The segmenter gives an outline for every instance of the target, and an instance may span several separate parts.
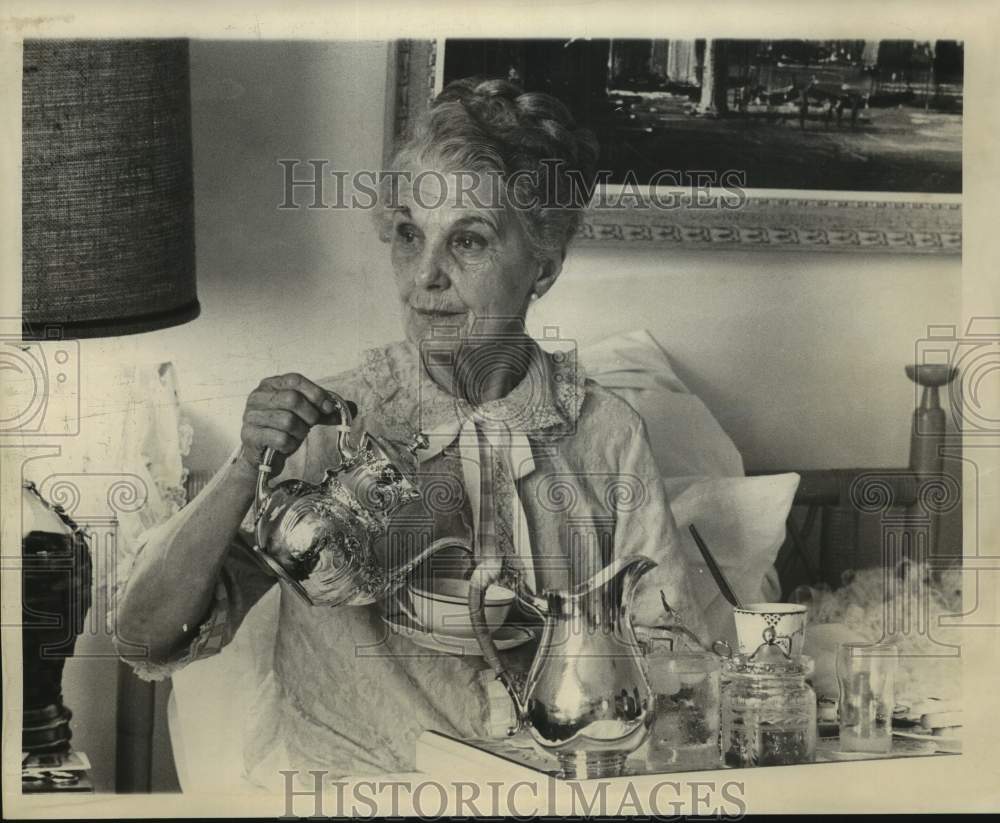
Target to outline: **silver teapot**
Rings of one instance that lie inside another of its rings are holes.
[[[491,665],[513,701],[518,724],[508,732],[512,735],[525,726],[536,745],[557,757],[564,775],[571,778],[613,777],[622,773],[626,757],[644,742],[653,719],[652,694],[643,663],[643,651],[635,636],[629,607],[640,577],[658,564],[640,555],[617,559],[571,591],[547,590],[540,596],[532,595],[518,582],[514,582],[519,604],[543,620],[541,639],[523,687],[503,665],[483,615],[485,591],[504,572],[501,559],[480,563],[471,577],[469,604],[471,621],[485,660]]]
[[[271,447],[265,450],[260,464],[254,505],[255,557],[310,605],[339,606],[359,606],[371,604],[398,591],[414,568],[440,549],[456,547],[472,553],[468,541],[451,537],[439,539],[394,566],[387,552],[393,547],[376,548],[377,541],[386,534],[393,512],[421,496],[415,478],[417,462],[416,451],[429,445],[427,439],[419,433],[407,444],[391,443],[365,431],[357,447],[352,446],[349,436],[352,418],[346,402],[333,392],[329,393],[341,416],[337,444],[340,461],[336,468],[328,468],[320,484],[288,479],[269,491],[267,483],[275,453]]]

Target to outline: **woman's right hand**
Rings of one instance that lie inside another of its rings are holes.
[[[274,476],[281,473],[286,459],[297,451],[313,426],[319,424],[332,425],[341,423],[340,414],[328,391],[300,374],[289,373],[263,379],[255,390],[249,395],[244,412],[241,433],[242,448],[240,458],[256,470],[265,449],[270,447],[276,450],[272,465]],[[352,401],[346,401],[352,417],[357,416],[357,407]]]

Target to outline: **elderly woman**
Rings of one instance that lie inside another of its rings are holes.
[[[275,449],[274,475],[317,481],[338,455],[329,390],[356,403],[360,415],[354,426],[377,432],[430,434],[431,448],[418,453],[427,495],[394,521],[430,530],[429,538],[465,537],[481,552],[477,531],[482,490],[495,499],[495,550],[537,592],[579,583],[614,557],[641,552],[659,561],[637,612],[648,617],[658,609],[660,589],[695,633],[703,624],[689,598],[678,536],[640,417],[625,401],[588,379],[572,352],[547,353],[526,334],[523,320],[532,303],[553,288],[581,216],[583,196],[578,183],[592,175],[597,148],[590,133],[577,129],[566,107],[548,95],[522,92],[507,82],[465,80],[448,86],[398,156],[378,214],[383,240],[389,242],[406,339],[367,352],[359,368],[318,383],[296,373],[265,378],[247,399],[239,449],[195,500],[151,534],[120,565],[116,617],[120,651],[139,643],[149,654],[129,661],[142,678],[157,679],[218,650],[231,639],[252,606],[276,581],[251,560],[252,523],[248,517],[263,449]],[[273,783],[280,768],[358,775],[413,770],[416,738],[427,728],[458,736],[483,736],[497,726],[482,658],[427,652],[385,627],[385,604],[330,609],[308,605],[282,584],[273,666],[263,677],[244,755],[250,779]],[[465,576],[460,557],[433,564],[432,574]],[[511,653],[523,666],[531,659],[531,645]]]

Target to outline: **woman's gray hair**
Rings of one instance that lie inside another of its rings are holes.
[[[451,82],[437,97],[392,159],[392,170],[433,168],[455,172],[492,175],[504,183],[504,204],[518,217],[538,259],[564,253],[580,224],[592,190],[599,147],[592,131],[578,127],[568,108],[550,94],[523,91],[511,82],[497,79],[468,78]],[[389,186],[380,189],[380,233],[383,240],[390,240],[391,210]]]

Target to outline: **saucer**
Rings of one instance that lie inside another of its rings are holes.
[[[417,645],[427,649],[453,655],[464,656],[482,657],[482,651],[476,638],[459,637],[428,632],[416,626],[414,622],[402,614],[384,615],[383,620],[393,632],[404,636]],[[502,651],[520,646],[534,638],[534,634],[527,629],[516,626],[501,626],[492,636],[497,648]]]

